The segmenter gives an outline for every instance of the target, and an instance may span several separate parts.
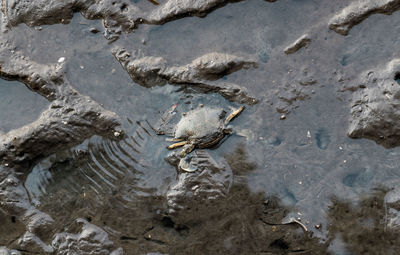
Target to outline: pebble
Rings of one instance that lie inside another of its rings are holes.
[[[285,120],[286,118],[286,114],[285,116],[284,114],[280,116],[281,121],[282,120]]]
[[[115,130],[114,135],[116,137],[118,137],[122,134],[120,132],[116,131]]]

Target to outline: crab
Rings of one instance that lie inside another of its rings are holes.
[[[182,146],[183,148],[179,155],[182,159],[196,148],[208,148],[216,144],[222,140],[226,134],[231,134],[231,129],[226,125],[243,111],[245,107],[241,106],[240,108],[234,110],[227,116],[227,112],[220,108],[202,107],[190,111],[183,115],[179,122],[177,124],[174,131],[173,138],[167,140],[175,142],[175,143],[167,147],[170,149],[174,149]]]

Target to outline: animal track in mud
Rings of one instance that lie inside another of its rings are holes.
[[[148,175],[158,170],[165,163],[162,159],[165,148],[159,145],[159,140],[163,138],[157,136],[151,125],[148,121],[128,121],[132,126],[132,131],[121,140],[117,141],[95,137],[91,138],[86,142],[72,149],[62,152],[54,154],[43,160],[35,167],[29,175],[25,184],[34,202],[39,204],[42,199],[50,198],[54,196],[53,194],[65,193],[64,195],[70,198],[78,196],[85,198],[93,194],[99,201],[103,200],[104,196],[113,195],[120,193],[124,194],[125,198],[136,195],[151,195],[156,189],[143,182],[143,175]],[[153,146],[159,147],[159,150],[153,148]]]

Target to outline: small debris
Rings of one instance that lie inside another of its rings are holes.
[[[116,131],[115,130],[114,135],[116,137],[118,137],[122,134],[120,132]]]
[[[62,124],[66,125],[67,123],[67,121],[62,121]]]
[[[310,131],[307,131],[307,138],[311,138],[311,134]]]
[[[80,65],[80,68],[83,69],[84,69],[84,66]]]
[[[300,218],[296,219],[295,220],[293,217],[292,222],[297,224],[305,231],[303,232],[308,232],[308,230],[306,226],[304,224],[300,222],[301,219]]]
[[[286,119],[286,115],[284,114],[280,116],[281,121],[282,120],[285,120]]]
[[[10,165],[7,163],[5,163],[4,166],[7,167]]]
[[[150,2],[155,5],[159,5],[159,3],[155,0],[147,0]]]
[[[100,32],[97,28],[92,27],[92,29],[91,27],[89,31],[94,34],[96,34]]]
[[[316,229],[320,229],[321,228],[321,224],[317,224],[314,226]]]
[[[58,63],[62,63],[67,59],[65,57],[61,57],[58,59]]]

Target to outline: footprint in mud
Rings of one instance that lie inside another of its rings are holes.
[[[343,184],[349,187],[365,187],[371,185],[370,183],[373,179],[375,174],[370,167],[366,167],[366,168],[359,169],[358,171],[354,171],[344,176],[342,180]]]
[[[318,130],[315,135],[316,143],[319,149],[326,150],[331,142],[331,139],[329,133],[326,129],[322,128]]]

